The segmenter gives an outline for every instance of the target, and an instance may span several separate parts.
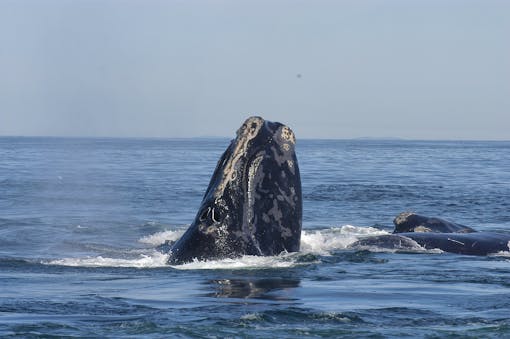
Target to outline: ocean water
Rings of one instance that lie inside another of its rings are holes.
[[[297,153],[302,176],[304,207],[302,252],[272,257],[245,257],[233,260],[196,262],[180,266],[167,266],[167,256],[155,249],[166,240],[177,239],[192,221],[219,156],[229,143],[227,139],[104,139],[0,137],[0,337],[31,337],[260,338],[334,337],[357,338],[407,337],[412,338],[510,338],[510,253],[502,253],[487,257],[465,256],[420,249],[404,253],[374,248],[362,251],[349,249],[348,245],[362,237],[392,232],[392,219],[403,210],[431,216],[437,216],[487,231],[510,232],[510,142],[477,142],[342,140],[298,140]]]

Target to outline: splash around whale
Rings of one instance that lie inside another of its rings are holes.
[[[168,263],[172,265],[181,264],[197,260],[211,260],[241,257],[245,255],[262,256],[270,256],[299,251],[302,225],[302,198],[300,174],[295,149],[296,138],[290,128],[281,123],[268,121],[260,117],[255,116],[247,119],[238,130],[235,137],[219,160],[194,221],[181,238],[174,243],[167,243],[159,249],[169,253]],[[485,255],[509,250],[510,234],[483,232],[477,232],[470,227],[446,221],[442,219],[425,217],[412,213],[402,213],[394,219],[395,228],[394,233],[367,237],[354,242],[349,248],[369,248],[375,246],[379,248],[396,249],[414,248],[418,245],[426,249],[439,249],[446,252],[474,255]]]

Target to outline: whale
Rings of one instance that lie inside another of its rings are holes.
[[[261,117],[254,116],[247,119],[236,132],[236,136],[231,142],[217,163],[194,220],[182,236],[173,244],[168,244],[169,264],[181,264],[198,260],[205,260],[235,258],[245,255],[270,256],[299,251],[302,225],[302,198],[300,172],[295,151],[296,138],[292,130],[284,124],[265,120]]]
[[[463,225],[435,217],[427,217],[411,212],[403,212],[397,215],[393,221],[395,227],[393,233],[420,232],[449,233],[469,233],[476,232],[473,228]]]
[[[176,265],[199,260],[234,258],[245,255],[270,256],[299,251],[302,226],[302,197],[300,173],[295,150],[296,139],[292,130],[283,123],[268,121],[256,115],[247,119],[236,132],[236,136],[219,159],[194,220],[182,236],[174,243],[166,242],[159,249],[169,254],[168,264]],[[487,255],[510,250],[510,234],[490,232],[478,232],[474,228],[436,217],[429,217],[410,212],[404,212],[394,217],[394,233],[362,238],[350,245],[351,249],[382,248],[401,250],[414,250],[418,247],[426,249],[438,249],[445,252],[472,255]]]
[[[428,250],[438,249],[445,252],[459,254],[484,256],[501,252],[508,252],[510,243],[510,234],[491,232],[479,232],[470,227],[435,217],[428,217],[409,212],[402,212],[393,220],[395,228],[392,234],[369,237],[361,239],[350,245],[351,248],[362,248],[373,247],[400,250],[405,250],[414,249],[418,246]]]

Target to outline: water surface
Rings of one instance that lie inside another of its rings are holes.
[[[0,137],[0,336],[44,337],[49,336],[122,337],[279,337],[415,337],[510,337],[510,265],[508,253],[487,257],[464,256],[432,251],[397,253],[380,249],[357,251],[347,246],[360,237],[391,232],[393,218],[402,211],[412,211],[431,216],[438,216],[486,231],[510,231],[510,142],[377,141],[298,140],[297,150],[304,194],[304,227],[301,253],[262,258],[249,256],[234,260],[199,262],[173,267],[166,265],[166,255],[155,248],[167,239],[177,239],[194,217],[217,160],[229,142],[225,139],[122,139],[26,138]]]

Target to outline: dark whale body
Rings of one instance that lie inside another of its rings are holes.
[[[509,250],[510,234],[495,233],[489,232],[478,232],[467,226],[462,225],[436,218],[431,218],[405,212],[397,216],[394,221],[395,229],[393,234],[365,238],[358,241],[351,245],[354,248],[358,247],[375,246],[380,248],[399,249],[409,249],[415,247],[416,244],[426,249],[439,249],[446,252],[471,255],[486,255]]]
[[[414,213],[407,212],[403,212],[396,217],[393,222],[395,226],[394,233],[417,232],[453,233],[469,233],[476,232],[475,230],[467,226],[447,221],[439,218],[422,216]]]
[[[231,258],[246,255],[255,255],[262,256],[277,255],[283,252],[299,252],[302,223],[302,200],[300,174],[295,151],[295,137],[290,128],[280,123],[267,121],[259,117],[252,117],[247,119],[238,131],[235,138],[219,160],[194,221],[185,233],[170,249],[169,264],[179,264],[197,260]]]
[[[291,129],[281,123],[266,121],[259,117],[250,117],[239,129],[235,138],[219,160],[194,221],[182,237],[174,244],[167,243],[159,248],[170,253],[169,264],[180,264],[197,260],[233,258],[245,255],[267,256],[299,251],[302,223],[302,198],[300,176],[295,150],[295,137]],[[485,255],[502,251],[509,251],[510,234],[478,232],[470,227],[437,218],[431,218],[411,213],[402,213],[394,219],[395,228],[393,234],[363,238],[351,245],[352,248],[372,246],[383,248],[406,250],[415,249],[418,245],[426,249],[438,249],[448,252],[473,255]]]

